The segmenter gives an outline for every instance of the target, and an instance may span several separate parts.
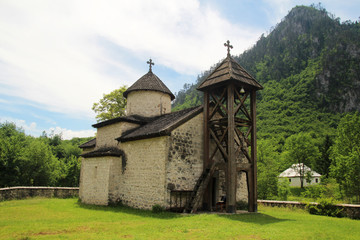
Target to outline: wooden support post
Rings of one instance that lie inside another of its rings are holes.
[[[210,142],[209,121],[209,105],[210,101],[209,96],[209,92],[204,92],[204,111],[203,109],[204,115],[204,151],[203,168],[204,170],[211,165],[210,162],[209,156],[210,148]],[[211,199],[211,195],[208,187],[205,191],[203,199],[203,206],[204,208],[209,210],[211,208],[210,203],[211,205],[210,197]]]
[[[257,91],[253,90],[251,91],[250,102],[251,118],[252,122],[251,135],[251,151],[252,167],[250,170],[251,173],[249,178],[250,178],[251,185],[250,183],[251,188],[251,202],[249,202],[249,212],[256,212],[257,210],[257,152],[256,131],[256,92]]]
[[[209,121],[209,101],[210,103],[209,96],[209,92],[204,92],[204,111],[203,109],[204,115],[203,114],[204,120],[204,155],[203,165],[204,169],[210,165],[209,158],[209,152],[210,146],[209,148],[210,142]]]
[[[226,209],[228,213],[236,213],[236,193],[237,175],[236,170],[235,147],[235,127],[234,104],[234,85],[230,84],[227,88],[227,102],[228,124],[228,142],[227,140],[228,156],[227,168],[226,175],[227,173],[226,182],[227,187],[226,192],[227,197],[226,202]]]

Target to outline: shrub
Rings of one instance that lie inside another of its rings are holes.
[[[319,215],[329,216],[334,217],[343,217],[343,213],[344,209],[341,207],[337,206],[334,204],[334,200],[331,198],[327,199],[321,199],[317,205],[309,204],[307,205],[307,209],[310,214]]]
[[[248,202],[243,200],[239,200],[241,201],[237,201],[236,204],[236,209],[239,210],[246,210],[247,212],[248,208]]]
[[[279,181],[278,188],[278,197],[282,200],[287,200],[288,196],[290,192],[290,188],[289,183],[287,180],[288,179],[283,179]]]
[[[305,190],[305,188],[297,187],[290,187],[290,194],[293,196],[300,197]]]
[[[155,213],[160,213],[165,211],[165,208],[162,206],[158,204],[156,204],[152,206],[152,212]]]
[[[306,187],[304,192],[301,193],[301,196],[308,198],[311,198],[316,199],[324,197],[327,190],[325,186],[321,185],[311,185]]]

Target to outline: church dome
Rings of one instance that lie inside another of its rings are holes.
[[[159,116],[171,112],[171,102],[175,97],[172,93],[160,79],[152,72],[151,65],[155,65],[154,64],[151,59],[147,63],[150,65],[148,73],[147,73],[138,80],[123,93],[123,96],[127,98],[127,105],[126,109],[127,115],[137,115],[145,117],[150,117]]]
[[[159,78],[152,72],[151,67],[148,73],[147,73],[138,80],[123,93],[124,97],[128,98],[127,97],[128,94],[133,91],[156,91],[168,94],[171,98],[171,100],[175,100],[175,96],[173,94]]]

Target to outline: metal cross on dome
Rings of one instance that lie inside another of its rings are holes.
[[[226,46],[227,48],[227,54],[230,55],[230,47],[232,50],[233,46],[229,44],[231,43],[230,42],[228,39],[226,43],[224,43],[225,48]]]
[[[152,69],[152,65],[154,65],[154,62],[153,64],[151,57],[148,62],[147,60],[147,64],[149,64],[149,70],[151,73]]]

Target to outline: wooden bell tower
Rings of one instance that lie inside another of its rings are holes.
[[[263,88],[252,76],[231,57],[230,52],[231,46],[229,41],[224,44],[227,48],[227,56],[219,66],[199,85],[198,90],[203,91],[204,95],[204,169],[210,169],[210,167],[216,165],[218,169],[225,169],[226,201],[226,211],[233,214],[236,210],[236,197],[238,172],[245,172],[246,174],[248,193],[248,206],[249,212],[253,212],[257,211],[257,195],[256,134],[256,91]],[[211,194],[204,192],[204,202],[211,202],[210,197]],[[219,162],[215,163],[215,156],[219,152],[222,158]],[[242,162],[238,159],[246,159]]]

